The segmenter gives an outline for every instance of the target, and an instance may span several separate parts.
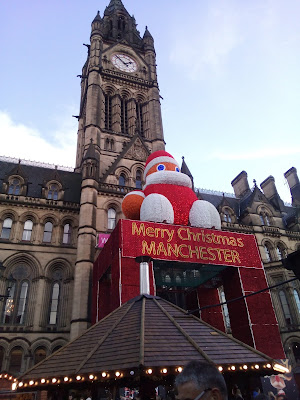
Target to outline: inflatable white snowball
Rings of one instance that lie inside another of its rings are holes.
[[[174,224],[174,213],[173,208],[170,202],[166,197],[160,194],[154,193],[147,196],[144,200],[141,206],[140,215],[140,219],[143,221],[147,221],[152,222],[161,223],[165,222],[169,224]]]
[[[191,226],[210,229],[210,228],[221,229],[221,221],[220,216],[216,208],[210,203],[206,201],[202,200],[198,200],[193,203],[189,215],[189,219]]]

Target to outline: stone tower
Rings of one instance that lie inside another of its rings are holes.
[[[131,190],[142,186],[144,166],[147,157],[151,152],[164,149],[165,144],[163,133],[159,90],[157,81],[156,58],[153,38],[146,26],[144,36],[141,37],[134,17],[127,12],[121,0],[111,0],[104,12],[102,19],[99,12],[93,21],[87,60],[83,67],[81,78],[81,102],[80,107],[76,162],[76,170],[83,173],[78,239],[77,260],[75,270],[75,279],[71,337],[76,337],[89,326],[89,295],[91,283],[91,272],[97,249],[97,234],[111,232],[121,215],[121,202],[124,195]]]

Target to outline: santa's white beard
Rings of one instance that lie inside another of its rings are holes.
[[[188,187],[192,189],[192,182],[189,176],[185,174],[179,172],[173,171],[163,170],[165,171],[161,171],[155,172],[146,177],[146,182],[143,188],[144,190],[148,185],[155,184],[168,184]]]

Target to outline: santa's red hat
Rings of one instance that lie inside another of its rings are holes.
[[[151,167],[159,163],[167,162],[170,163],[174,164],[175,166],[179,167],[179,165],[172,155],[167,152],[163,150],[159,150],[151,154],[148,158],[145,165],[145,169],[144,173],[146,176],[148,172]]]

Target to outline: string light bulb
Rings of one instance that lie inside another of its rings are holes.
[[[153,371],[150,367],[146,372],[147,372],[147,374],[151,375]]]
[[[92,375],[89,375],[89,379],[92,380],[94,379],[94,375],[90,374]]]
[[[52,383],[56,383],[57,381],[56,377],[55,379],[54,377],[52,380]]]
[[[31,387],[34,383],[34,381],[32,379],[30,382],[29,380],[29,384]]]
[[[21,387],[23,386],[23,382],[19,382],[18,386]]]
[[[266,366],[267,368],[271,368],[271,364],[268,363]]]
[[[234,371],[235,371],[236,367],[235,366],[231,366],[231,370]]]
[[[102,374],[101,374],[104,379],[107,375],[107,373],[106,372],[102,372]]]
[[[259,365],[257,363],[255,366],[255,369],[259,369]]]
[[[121,373],[118,371],[116,371],[115,375],[117,376],[115,377],[120,377]]]
[[[79,381],[81,380],[81,376],[77,375],[79,376],[76,376],[76,380]]]
[[[177,370],[180,374],[181,373],[183,369],[182,367],[178,367]]]
[[[42,385],[43,384],[47,381],[43,378],[41,380]]]
[[[64,377],[64,381],[66,382],[70,379],[68,377]]]
[[[219,366],[218,369],[221,373],[223,371],[223,367],[221,366]]]
[[[248,369],[248,366],[247,365],[243,365],[243,369],[246,370]]]

